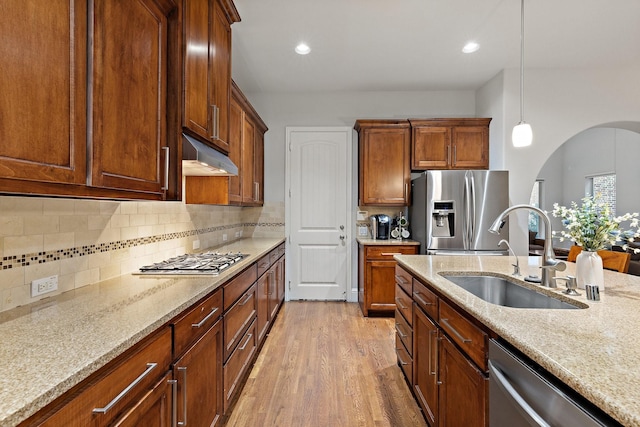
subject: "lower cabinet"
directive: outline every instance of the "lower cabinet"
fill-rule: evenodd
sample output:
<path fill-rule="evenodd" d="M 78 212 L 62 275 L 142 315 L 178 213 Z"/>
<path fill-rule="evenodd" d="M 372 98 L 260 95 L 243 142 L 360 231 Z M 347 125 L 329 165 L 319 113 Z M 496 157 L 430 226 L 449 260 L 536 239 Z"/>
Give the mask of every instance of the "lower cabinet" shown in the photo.
<path fill-rule="evenodd" d="M 129 427 L 156 426 L 160 427 L 169 426 L 172 419 L 172 412 L 174 395 L 175 381 L 171 380 L 171 375 L 169 373 L 156 384 L 154 388 L 144 395 L 134 406 L 112 425 L 115 427 Z"/>
<path fill-rule="evenodd" d="M 259 277 L 257 281 L 257 322 L 258 346 L 262 343 L 278 312 L 285 298 L 285 259 L 284 255 L 285 251 L 284 244 L 282 244 L 273 250 L 258 261 L 258 273 Z"/>
<path fill-rule="evenodd" d="M 225 413 L 228 411 L 234 398 L 236 397 L 241 389 L 242 382 L 248 369 L 250 367 L 258 345 L 255 319 L 243 336 L 238 346 L 229 357 L 224 366 L 224 409 Z"/>
<path fill-rule="evenodd" d="M 412 325 L 397 321 L 399 315 L 404 320 L 408 310 L 398 310 L 396 314 L 396 350 L 398 361 L 411 385 L 416 399 L 422 409 L 428 423 L 431 427 L 442 426 L 488 427 L 488 377 L 487 356 L 488 332 L 481 329 L 460 310 L 446 301 L 427 285 L 413 278 Z M 408 343 L 406 330 L 410 325 L 412 329 L 412 355 L 404 345 L 398 344 L 399 338 L 402 343 Z M 395 292 L 400 295 L 400 303 L 407 297 L 399 282 Z M 397 266 L 396 277 L 405 277 L 410 273 Z M 412 361 L 411 370 L 402 364 Z"/>

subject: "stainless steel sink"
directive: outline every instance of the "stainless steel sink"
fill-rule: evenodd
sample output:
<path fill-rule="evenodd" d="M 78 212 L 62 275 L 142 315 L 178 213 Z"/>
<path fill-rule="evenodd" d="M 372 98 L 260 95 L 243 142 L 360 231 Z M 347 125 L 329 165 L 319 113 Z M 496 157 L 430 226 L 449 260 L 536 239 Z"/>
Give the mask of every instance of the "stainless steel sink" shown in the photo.
<path fill-rule="evenodd" d="M 485 301 L 497 305 L 518 308 L 561 309 L 574 309 L 585 308 L 571 304 L 548 295 L 536 291 L 523 286 L 513 281 L 500 277 L 485 275 L 443 275 L 443 277 Z"/>

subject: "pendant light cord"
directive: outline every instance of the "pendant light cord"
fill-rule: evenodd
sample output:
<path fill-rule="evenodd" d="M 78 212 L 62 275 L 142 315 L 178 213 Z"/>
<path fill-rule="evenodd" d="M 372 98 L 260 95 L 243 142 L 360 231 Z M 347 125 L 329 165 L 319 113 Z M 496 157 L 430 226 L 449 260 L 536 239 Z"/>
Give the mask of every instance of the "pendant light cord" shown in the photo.
<path fill-rule="evenodd" d="M 520 122 L 522 123 L 524 120 L 524 0 L 521 0 L 521 49 L 520 72 Z"/>

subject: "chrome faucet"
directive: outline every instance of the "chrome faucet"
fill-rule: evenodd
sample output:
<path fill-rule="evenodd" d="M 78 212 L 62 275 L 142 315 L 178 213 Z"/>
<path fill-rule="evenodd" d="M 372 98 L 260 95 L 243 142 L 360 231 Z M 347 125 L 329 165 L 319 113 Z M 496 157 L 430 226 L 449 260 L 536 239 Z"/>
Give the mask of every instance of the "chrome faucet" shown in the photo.
<path fill-rule="evenodd" d="M 513 276 L 521 276 L 520 272 L 519 261 L 517 256 L 511 247 L 508 241 L 504 239 L 502 239 L 498 244 L 498 246 L 500 246 L 504 243 L 507 247 L 510 252 L 512 253 L 515 258 L 515 264 L 511 264 L 514 268 Z"/>
<path fill-rule="evenodd" d="M 555 276 L 556 271 L 564 271 L 567 264 L 560 260 L 556 260 L 552 245 L 552 227 L 548 216 L 544 211 L 536 207 L 524 204 L 520 204 L 508 208 L 499 215 L 489 229 L 490 233 L 499 234 L 506 221 L 506 217 L 513 211 L 523 209 L 533 211 L 539 214 L 543 220 L 545 227 L 545 235 L 544 248 L 541 266 L 542 271 L 541 278 L 541 284 L 546 287 L 553 288 L 557 287 Z"/>

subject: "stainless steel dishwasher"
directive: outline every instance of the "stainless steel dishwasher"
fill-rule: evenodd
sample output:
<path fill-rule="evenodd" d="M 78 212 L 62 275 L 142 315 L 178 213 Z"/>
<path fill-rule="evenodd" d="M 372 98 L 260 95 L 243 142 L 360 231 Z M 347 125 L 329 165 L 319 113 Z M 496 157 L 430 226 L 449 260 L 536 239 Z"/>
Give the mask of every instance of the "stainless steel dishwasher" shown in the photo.
<path fill-rule="evenodd" d="M 547 426 L 569 427 L 610 426 L 620 426 L 620 424 L 533 362 L 506 344 L 492 339 L 489 344 L 489 365 L 490 391 L 489 414 L 491 427 Z"/>

